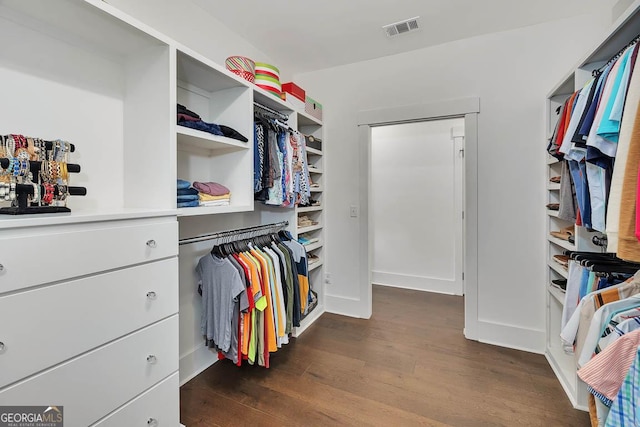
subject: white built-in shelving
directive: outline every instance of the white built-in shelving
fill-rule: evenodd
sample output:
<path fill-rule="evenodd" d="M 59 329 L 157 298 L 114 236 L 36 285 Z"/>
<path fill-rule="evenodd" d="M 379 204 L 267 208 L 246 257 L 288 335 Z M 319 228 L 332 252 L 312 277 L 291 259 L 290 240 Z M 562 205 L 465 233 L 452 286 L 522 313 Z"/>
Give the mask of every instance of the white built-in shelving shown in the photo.
<path fill-rule="evenodd" d="M 592 243 L 593 233 L 583 227 L 574 226 L 575 244 L 550 236 L 549 232 L 562 229 L 572 224 L 559 218 L 558 211 L 547 210 L 547 278 L 545 286 L 546 292 L 546 308 L 547 328 L 546 357 L 571 402 L 575 408 L 587 410 L 587 400 L 588 394 L 586 386 L 576 374 L 576 366 L 573 356 L 565 353 L 560 338 L 560 330 L 565 293 L 550 284 L 553 279 L 568 278 L 567 270 L 555 262 L 552 256 L 574 250 L 580 251 L 601 252 L 602 248 Z M 640 33 L 640 0 L 636 0 L 612 26 L 606 37 L 554 86 L 547 96 L 547 119 L 545 133 L 550 139 L 558 118 L 556 111 L 575 91 L 581 89 L 592 75 L 592 71 L 600 67 Z M 560 184 L 549 183 L 551 177 L 561 175 L 562 163 L 547 155 L 546 165 L 547 169 L 545 186 L 547 193 L 547 203 L 558 203 L 560 199 Z"/>

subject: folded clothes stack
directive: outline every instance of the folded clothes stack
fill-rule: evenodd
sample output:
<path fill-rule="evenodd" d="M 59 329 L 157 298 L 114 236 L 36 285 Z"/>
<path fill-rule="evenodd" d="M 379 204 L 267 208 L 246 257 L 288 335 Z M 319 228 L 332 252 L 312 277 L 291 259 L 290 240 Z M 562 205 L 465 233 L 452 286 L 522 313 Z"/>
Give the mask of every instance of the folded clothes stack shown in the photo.
<path fill-rule="evenodd" d="M 177 124 L 186 127 L 206 132 L 219 136 L 223 136 L 235 139 L 244 142 L 248 142 L 248 139 L 234 129 L 227 126 L 207 122 L 203 121 L 199 115 L 180 104 L 177 104 Z"/>
<path fill-rule="evenodd" d="M 298 242 L 304 245 L 305 246 L 318 242 L 319 242 L 319 238 L 315 237 L 312 237 L 304 235 L 300 235 L 299 237 L 298 235 Z"/>
<path fill-rule="evenodd" d="M 216 182 L 196 182 L 193 183 L 194 190 L 195 188 L 199 194 L 197 195 L 200 206 L 229 206 L 231 194 L 228 188 Z"/>
<path fill-rule="evenodd" d="M 194 188 L 191 187 L 191 183 L 189 181 L 178 179 L 177 182 L 177 208 L 190 207 L 195 207 L 199 206 L 198 191 Z"/>

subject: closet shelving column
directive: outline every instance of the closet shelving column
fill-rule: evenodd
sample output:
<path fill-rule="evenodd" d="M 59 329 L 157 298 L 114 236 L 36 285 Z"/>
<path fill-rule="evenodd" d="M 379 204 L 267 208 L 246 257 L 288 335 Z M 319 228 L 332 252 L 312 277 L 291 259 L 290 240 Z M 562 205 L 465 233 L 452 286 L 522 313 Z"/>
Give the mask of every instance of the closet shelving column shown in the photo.
<path fill-rule="evenodd" d="M 322 122 L 305 113 L 297 112 L 297 119 L 298 130 L 307 137 L 307 160 L 309 168 L 311 183 L 311 199 L 319 203 L 315 206 L 296 207 L 296 218 L 305 217 L 318 224 L 297 228 L 297 236 L 302 236 L 311 240 L 305 247 L 310 258 L 309 271 L 309 278 L 312 289 L 318 293 L 318 306 L 301 323 L 301 327 L 296 332 L 300 333 L 318 317 L 324 312 L 324 300 L 323 296 L 325 248 L 324 229 L 325 224 L 324 205 L 326 198 L 324 194 L 324 174 Z"/>
<path fill-rule="evenodd" d="M 552 280 L 569 278 L 567 268 L 554 260 L 554 255 L 562 255 L 566 249 L 572 251 L 585 249 L 579 247 L 579 242 L 573 243 L 552 236 L 550 232 L 570 228 L 576 238 L 580 228 L 558 217 L 558 211 L 547 209 L 547 225 L 546 229 L 547 247 L 546 313 L 547 327 L 546 357 L 573 405 L 581 409 L 586 409 L 586 388 L 577 376 L 573 356 L 565 353 L 560 338 L 561 321 L 564 302 L 564 293 L 552 284 Z M 556 111 L 574 91 L 575 77 L 572 72 L 548 95 L 547 100 L 548 121 L 547 132 L 547 139 L 551 138 L 558 117 Z M 547 154 L 547 170 L 546 177 L 547 203 L 560 203 L 560 184 L 550 182 L 551 177 L 561 176 L 562 163 Z"/>
<path fill-rule="evenodd" d="M 211 214 L 253 211 L 253 190 L 252 186 L 253 154 L 252 102 L 249 84 L 211 61 L 184 47 L 177 49 L 177 102 L 200 115 L 203 121 L 231 127 L 249 140 L 248 142 L 176 125 L 177 145 L 177 177 L 191 182 L 197 181 L 204 182 L 210 181 L 219 183 L 229 188 L 231 195 L 230 206 L 203 207 L 190 207 L 178 209 L 178 216 L 182 217 Z"/>
<path fill-rule="evenodd" d="M 168 39 L 100 1 L 62 0 L 7 0 L 0 3 L 0 33 L 5 44 L 0 55 L 0 87 L 7 102 L 2 103 L 2 134 L 15 133 L 47 139 L 65 139 L 77 146 L 74 155 L 83 170 L 71 179 L 72 185 L 87 187 L 87 197 L 70 199 L 71 214 L 0 218 L 0 317 L 2 350 L 0 354 L 0 401 L 4 405 L 36 405 L 48 402 L 64 407 L 64 425 L 177 425 L 179 417 L 178 354 L 177 222 L 175 215 L 175 175 L 171 167 L 172 134 L 170 124 L 172 48 Z"/>
<path fill-rule="evenodd" d="M 550 237 L 550 231 L 557 230 L 568 224 L 557 218 L 557 211 L 548 211 L 547 230 L 548 241 L 547 276 L 546 290 L 547 330 L 546 357 L 574 407 L 578 409 L 588 410 L 586 385 L 577 377 L 574 356 L 565 354 L 559 337 L 561 325 L 562 310 L 565 303 L 563 293 L 551 285 L 551 280 L 567 276 L 567 271 L 553 260 L 553 255 L 560 253 L 563 249 L 593 252 L 602 252 L 603 248 L 594 244 L 591 239 L 595 236 L 602 236 L 601 233 L 589 231 L 583 227 L 574 226 L 575 245 Z M 601 42 L 597 44 L 569 74 L 563 78 L 547 96 L 547 124 L 546 133 L 550 138 L 557 121 L 556 109 L 575 91 L 581 89 L 591 77 L 593 70 L 599 68 L 629 42 L 640 33 L 640 0 L 636 0 L 613 25 Z M 561 164 L 549 156 L 547 160 L 547 183 L 548 203 L 559 202 L 559 187 L 548 182 L 550 177 L 560 175 Z"/>
<path fill-rule="evenodd" d="M 263 223 L 272 222 L 289 221 L 288 229 L 296 239 L 301 235 L 319 239 L 315 242 L 305 246 L 307 253 L 318 257 L 316 261 L 309 265 L 309 278 L 311 287 L 318 297 L 318 305 L 301 322 L 301 326 L 297 328 L 294 335 L 299 335 L 318 319 L 324 311 L 324 278 L 323 274 L 324 256 L 324 226 L 323 175 L 324 169 L 322 157 L 323 153 L 322 144 L 319 148 L 311 148 L 307 143 L 307 160 L 310 167 L 310 175 L 312 182 L 318 183 L 319 187 L 311 187 L 311 198 L 320 202 L 319 206 L 288 208 L 271 207 L 259 204 Z M 262 105 L 287 115 L 289 126 L 305 135 L 314 137 L 322 141 L 322 122 L 302 111 L 294 111 L 291 106 L 258 87 L 254 87 L 254 101 Z M 318 224 L 305 227 L 297 227 L 299 217 L 304 215 Z"/>

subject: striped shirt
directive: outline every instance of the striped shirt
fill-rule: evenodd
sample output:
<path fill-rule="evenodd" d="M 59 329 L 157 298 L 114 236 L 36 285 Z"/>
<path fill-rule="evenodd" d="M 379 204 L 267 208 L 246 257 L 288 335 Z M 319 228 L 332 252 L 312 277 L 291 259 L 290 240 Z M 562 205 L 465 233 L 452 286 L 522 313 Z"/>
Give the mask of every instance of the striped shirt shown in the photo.
<path fill-rule="evenodd" d="M 577 372 L 578 376 L 589 386 L 595 391 L 609 400 L 614 401 L 629 370 L 629 368 L 633 362 L 640 344 L 640 329 L 624 335 L 610 345 L 600 353 L 595 356 L 581 368 Z"/>
<path fill-rule="evenodd" d="M 634 359 L 617 395 L 613 403 L 604 427 L 627 427 L 640 425 L 640 349 L 636 349 Z"/>

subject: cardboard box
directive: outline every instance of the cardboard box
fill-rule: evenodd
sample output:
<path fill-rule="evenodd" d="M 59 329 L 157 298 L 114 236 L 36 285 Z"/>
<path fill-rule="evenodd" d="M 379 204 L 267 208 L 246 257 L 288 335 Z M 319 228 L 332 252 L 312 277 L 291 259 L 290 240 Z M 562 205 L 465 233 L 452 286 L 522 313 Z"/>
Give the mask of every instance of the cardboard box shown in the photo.
<path fill-rule="evenodd" d="M 315 118 L 321 121 L 322 119 L 322 105 L 310 97 L 306 96 L 305 108 L 305 112 Z"/>
<path fill-rule="evenodd" d="M 286 92 L 292 95 L 304 103 L 306 98 L 306 94 L 304 90 L 293 82 L 290 82 L 282 84 L 282 88 L 283 92 Z"/>

